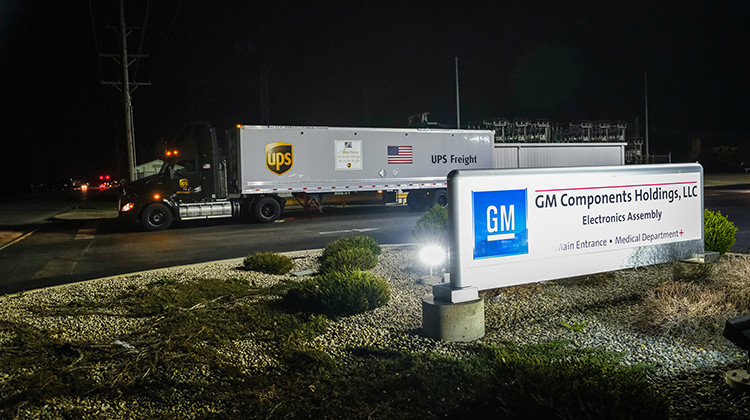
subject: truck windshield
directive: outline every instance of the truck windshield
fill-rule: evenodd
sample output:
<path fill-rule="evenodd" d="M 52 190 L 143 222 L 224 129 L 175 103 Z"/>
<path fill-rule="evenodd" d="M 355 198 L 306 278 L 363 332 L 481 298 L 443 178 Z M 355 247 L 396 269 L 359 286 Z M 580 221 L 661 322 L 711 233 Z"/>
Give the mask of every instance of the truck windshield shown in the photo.
<path fill-rule="evenodd" d="M 169 162 L 164 162 L 162 166 L 159 171 L 159 174 L 167 174 L 180 173 L 191 172 L 190 170 L 186 170 L 187 165 L 189 168 L 190 166 L 195 167 L 195 161 L 181 161 L 171 166 Z M 185 164 L 187 164 L 186 166 L 182 166 Z"/>

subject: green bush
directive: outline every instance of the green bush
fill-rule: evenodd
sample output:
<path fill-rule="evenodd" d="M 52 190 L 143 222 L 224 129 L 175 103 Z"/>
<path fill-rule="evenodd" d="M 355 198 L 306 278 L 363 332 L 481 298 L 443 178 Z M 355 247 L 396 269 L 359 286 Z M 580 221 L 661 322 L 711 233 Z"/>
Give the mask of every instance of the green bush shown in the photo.
<path fill-rule="evenodd" d="M 368 270 L 374 268 L 378 262 L 378 257 L 372 253 L 371 249 L 363 248 L 342 249 L 337 253 L 330 255 L 321 262 L 321 272 L 340 271 L 346 269 L 351 269 Z"/>
<path fill-rule="evenodd" d="M 449 217 L 447 209 L 436 204 L 419 218 L 415 226 L 412 230 L 412 234 L 420 241 L 431 242 L 443 240 L 448 236 Z"/>
<path fill-rule="evenodd" d="M 374 255 L 380 255 L 381 249 L 379 245 L 372 237 L 366 236 L 356 236 L 352 237 L 348 237 L 337 240 L 327 245 L 324 250 L 321 257 L 322 262 L 332 255 L 336 254 L 343 250 L 357 248 L 362 248 L 367 249 Z"/>
<path fill-rule="evenodd" d="M 243 260 L 243 262 L 245 269 L 270 274 L 284 274 L 289 272 L 293 267 L 293 259 L 287 256 L 272 252 L 263 252 L 249 255 Z"/>
<path fill-rule="evenodd" d="M 718 252 L 722 254 L 728 252 L 731 247 L 735 242 L 735 235 L 737 231 L 737 227 L 718 211 L 715 212 L 705 209 L 704 214 L 704 230 L 705 250 L 708 251 Z"/>
<path fill-rule="evenodd" d="M 387 281 L 368 272 L 352 268 L 339 271 L 334 271 L 302 281 L 292 288 L 284 295 L 282 302 L 291 309 L 334 315 L 352 315 L 374 309 L 387 303 L 390 299 L 390 289 Z"/>

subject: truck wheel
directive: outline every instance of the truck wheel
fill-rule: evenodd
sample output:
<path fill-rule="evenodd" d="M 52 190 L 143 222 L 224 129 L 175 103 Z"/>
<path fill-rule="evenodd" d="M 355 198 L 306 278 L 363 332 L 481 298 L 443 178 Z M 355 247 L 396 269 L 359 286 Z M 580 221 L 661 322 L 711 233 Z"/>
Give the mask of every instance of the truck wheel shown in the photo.
<path fill-rule="evenodd" d="M 171 225 L 173 219 L 173 215 L 168 207 L 162 204 L 150 204 L 143 212 L 141 216 L 141 223 L 148 231 L 158 231 L 166 229 Z"/>
<path fill-rule="evenodd" d="M 448 196 L 446 190 L 440 189 L 442 190 L 435 190 L 430 193 L 431 201 L 433 206 L 436 204 L 442 207 L 448 207 Z"/>
<path fill-rule="evenodd" d="M 256 220 L 261 223 L 269 223 L 277 220 L 280 216 L 282 211 L 279 201 L 271 197 L 263 197 L 256 201 L 253 207 L 253 214 Z"/>
<path fill-rule="evenodd" d="M 426 206 L 426 196 L 423 191 L 410 191 L 407 196 L 407 205 L 411 211 L 424 211 Z"/>

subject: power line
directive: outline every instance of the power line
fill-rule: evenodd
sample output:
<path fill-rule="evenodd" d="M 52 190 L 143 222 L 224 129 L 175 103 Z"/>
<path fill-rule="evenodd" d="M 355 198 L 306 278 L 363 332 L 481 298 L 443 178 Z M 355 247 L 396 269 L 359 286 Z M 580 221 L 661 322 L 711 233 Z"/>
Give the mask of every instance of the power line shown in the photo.
<path fill-rule="evenodd" d="M 141 33 L 138 51 L 137 55 L 140 56 L 142 55 L 143 48 L 146 36 L 146 32 L 150 14 L 151 12 L 151 0 L 147 2 L 146 12 L 144 17 L 144 21 L 141 29 Z M 137 77 L 140 61 L 141 60 L 137 60 L 135 64 L 135 68 L 133 74 L 133 79 L 137 81 Z"/>
<path fill-rule="evenodd" d="M 92 29 L 95 52 L 98 58 L 99 53 L 98 42 L 96 34 L 96 30 L 95 19 L 92 1 L 89 0 L 90 16 L 91 17 Z M 97 64 L 98 72 L 100 77 L 100 81 L 103 81 L 103 75 L 100 62 L 97 58 Z"/>
<path fill-rule="evenodd" d="M 182 4 L 182 0 L 180 0 L 176 9 L 171 23 L 170 24 L 168 31 L 161 49 L 157 57 L 154 62 L 154 65 L 152 69 L 150 79 L 152 79 L 160 62 L 167 45 L 170 36 L 176 21 Z"/>

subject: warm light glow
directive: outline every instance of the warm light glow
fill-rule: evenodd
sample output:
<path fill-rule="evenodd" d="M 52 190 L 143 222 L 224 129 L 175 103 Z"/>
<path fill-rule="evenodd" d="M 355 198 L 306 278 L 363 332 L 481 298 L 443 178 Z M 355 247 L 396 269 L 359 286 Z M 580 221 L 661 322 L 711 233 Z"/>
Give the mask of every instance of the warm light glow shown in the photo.
<path fill-rule="evenodd" d="M 88 186 L 89 185 L 84 184 L 82 186 L 81 184 L 81 188 L 80 186 L 82 192 L 87 192 Z"/>
<path fill-rule="evenodd" d="M 173 153 L 176 157 L 178 155 L 178 151 L 176 150 L 174 150 Z"/>
<path fill-rule="evenodd" d="M 172 152 L 170 151 L 166 151 L 166 156 L 171 156 Z"/>
<path fill-rule="evenodd" d="M 154 194 L 153 196 L 154 200 L 160 200 L 161 198 L 160 194 Z"/>
<path fill-rule="evenodd" d="M 134 207 L 134 203 L 130 202 L 126 204 L 121 208 L 122 213 L 123 212 L 126 212 L 130 210 Z"/>
<path fill-rule="evenodd" d="M 237 126 L 236 126 L 238 129 L 242 127 L 242 125 L 241 124 L 237 124 Z"/>

